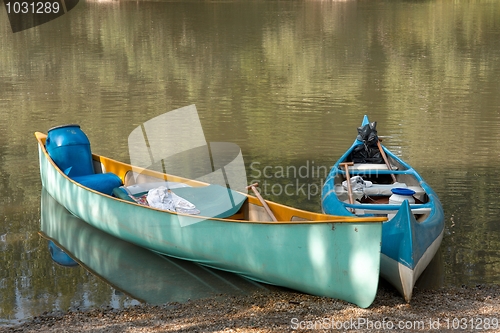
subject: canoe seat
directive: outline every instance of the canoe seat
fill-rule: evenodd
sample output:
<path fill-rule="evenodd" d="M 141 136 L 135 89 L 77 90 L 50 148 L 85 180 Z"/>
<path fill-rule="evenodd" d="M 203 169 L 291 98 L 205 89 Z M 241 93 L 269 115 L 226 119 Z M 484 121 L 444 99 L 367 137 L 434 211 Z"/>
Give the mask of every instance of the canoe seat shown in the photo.
<path fill-rule="evenodd" d="M 357 205 L 361 208 L 356 207 L 354 213 L 357 215 L 367 215 L 371 214 L 380 215 L 395 214 L 397 213 L 399 209 L 374 209 L 373 205 L 372 204 L 372 208 L 363 208 L 361 203 L 361 205 Z M 412 208 L 411 211 L 414 214 L 426 214 L 432 211 L 430 207 L 423 207 L 421 208 Z M 383 208 L 382 204 L 379 208 Z"/>
<path fill-rule="evenodd" d="M 393 184 L 373 184 L 372 186 L 357 190 L 353 190 L 353 194 L 357 195 L 378 196 L 392 196 L 392 188 L 407 188 L 415 191 L 415 196 L 422 195 L 425 193 L 424 189 L 420 186 L 409 186 L 404 183 L 395 183 Z M 335 187 L 336 196 L 347 195 L 348 190 L 338 183 Z"/>
<path fill-rule="evenodd" d="M 354 170 L 388 170 L 387 166 L 386 164 L 366 163 L 356 163 L 353 165 L 348 167 L 349 171 Z M 398 166 L 391 165 L 392 170 L 398 170 Z"/>
<path fill-rule="evenodd" d="M 171 191 L 195 205 L 198 210 L 200 210 L 200 216 L 219 218 L 227 218 L 237 213 L 245 202 L 247 198 L 245 195 L 218 185 L 208 185 L 210 186 L 196 187 L 185 187 L 171 188 Z M 134 202 L 125 188 L 122 186 L 114 189 L 113 194 L 117 197 L 129 201 Z M 148 193 L 146 192 L 137 193 L 133 196 L 139 197 Z"/>

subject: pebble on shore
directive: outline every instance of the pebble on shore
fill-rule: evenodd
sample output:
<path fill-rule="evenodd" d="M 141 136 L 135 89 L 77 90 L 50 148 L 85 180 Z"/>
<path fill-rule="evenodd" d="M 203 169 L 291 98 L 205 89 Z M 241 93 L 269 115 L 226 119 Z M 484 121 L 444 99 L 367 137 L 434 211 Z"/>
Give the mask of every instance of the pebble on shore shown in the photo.
<path fill-rule="evenodd" d="M 374 303 L 367 309 L 362 309 L 343 301 L 282 290 L 265 293 L 256 293 L 245 296 L 220 296 L 181 303 L 170 303 L 160 306 L 141 305 L 121 310 L 105 309 L 54 314 L 44 314 L 19 325 L 10 327 L 0 327 L 0 332 L 189 332 L 280 332 L 303 331 L 376 332 L 392 332 L 396 330 L 403 332 L 419 332 L 437 331 L 470 332 L 475 331 L 500 332 L 500 286 L 478 286 L 474 287 L 450 288 L 435 290 L 415 290 L 412 302 L 408 305 L 393 288 L 380 287 Z"/>

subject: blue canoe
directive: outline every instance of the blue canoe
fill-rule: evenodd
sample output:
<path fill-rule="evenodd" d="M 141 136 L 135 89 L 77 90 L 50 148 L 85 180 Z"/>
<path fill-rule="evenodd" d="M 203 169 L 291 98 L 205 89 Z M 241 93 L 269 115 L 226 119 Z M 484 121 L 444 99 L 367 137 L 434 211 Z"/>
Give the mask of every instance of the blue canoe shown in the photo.
<path fill-rule="evenodd" d="M 436 194 L 414 169 L 386 148 L 380 145 L 387 158 L 390 168 L 384 163 L 355 163 L 347 168 L 349 177 L 360 176 L 365 184 L 351 189 L 351 200 L 349 196 L 349 189 L 346 185 L 346 166 L 340 163 L 352 162 L 352 152 L 365 143 L 358 137 L 354 143 L 340 158 L 332 168 L 326 180 L 322 190 L 322 209 L 327 214 L 350 216 L 388 216 L 388 221 L 383 223 L 380 268 L 380 275 L 398 289 L 408 303 L 411 299 L 414 285 L 418 278 L 435 255 L 442 241 L 444 226 L 444 214 L 442 206 Z M 364 116 L 362 126 L 369 124 L 368 116 Z M 396 197 L 397 200 L 389 200 Z"/>

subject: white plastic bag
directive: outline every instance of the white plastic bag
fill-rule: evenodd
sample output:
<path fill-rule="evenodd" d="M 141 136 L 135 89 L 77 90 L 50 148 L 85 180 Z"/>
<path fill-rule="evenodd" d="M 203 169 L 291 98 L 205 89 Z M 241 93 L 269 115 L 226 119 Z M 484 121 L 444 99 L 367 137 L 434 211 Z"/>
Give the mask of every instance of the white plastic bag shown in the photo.
<path fill-rule="evenodd" d="M 161 185 L 160 187 L 152 189 L 148 191 L 147 200 L 149 206 L 160 209 L 165 210 L 188 214 L 199 214 L 200 212 L 193 204 L 183 198 L 178 196 L 167 188 Z"/>
<path fill-rule="evenodd" d="M 351 188 L 354 191 L 362 191 L 364 188 L 373 186 L 371 181 L 366 181 L 360 176 L 354 176 L 350 178 Z M 348 183 L 347 185 L 347 181 L 343 181 L 342 183 L 343 187 L 347 189 Z"/>

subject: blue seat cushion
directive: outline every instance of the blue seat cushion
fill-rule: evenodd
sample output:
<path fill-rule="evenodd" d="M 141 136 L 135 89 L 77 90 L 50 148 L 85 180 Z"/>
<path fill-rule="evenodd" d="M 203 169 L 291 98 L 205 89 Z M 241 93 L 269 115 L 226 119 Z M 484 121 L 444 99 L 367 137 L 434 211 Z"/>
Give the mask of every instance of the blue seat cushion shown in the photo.
<path fill-rule="evenodd" d="M 122 185 L 121 179 L 113 173 L 103 173 L 99 174 L 91 174 L 83 176 L 72 177 L 72 179 L 82 185 L 92 189 L 99 192 L 109 195 L 113 195 L 113 189 Z"/>

